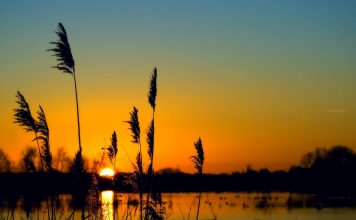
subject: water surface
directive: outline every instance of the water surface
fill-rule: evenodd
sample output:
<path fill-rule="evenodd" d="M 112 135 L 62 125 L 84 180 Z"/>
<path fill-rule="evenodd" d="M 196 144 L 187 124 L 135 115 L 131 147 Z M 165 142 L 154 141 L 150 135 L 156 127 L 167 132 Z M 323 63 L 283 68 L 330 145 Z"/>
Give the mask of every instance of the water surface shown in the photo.
<path fill-rule="evenodd" d="M 199 219 L 218 219 L 224 220 L 241 219 L 261 220 L 265 219 L 270 220 L 286 219 L 325 220 L 331 220 L 335 219 L 346 220 L 356 219 L 356 208 L 352 205 L 335 207 L 335 204 L 346 204 L 348 197 L 338 197 L 332 198 L 333 205 L 320 199 L 313 195 L 284 193 L 202 193 L 200 212 Z M 100 194 L 100 201 L 96 203 L 89 199 L 87 201 L 85 215 L 88 219 L 94 219 L 90 214 L 90 210 L 96 204 L 98 205 L 96 214 L 102 219 L 112 220 L 117 219 L 138 219 L 139 213 L 137 202 L 138 195 L 130 193 L 119 193 L 111 191 L 102 191 Z M 12 201 L 2 200 L 1 203 L 0 219 L 47 219 L 48 212 L 46 200 L 36 201 L 23 197 Z M 165 216 L 169 219 L 173 220 L 180 219 L 195 219 L 196 215 L 198 200 L 198 193 L 164 193 L 162 196 L 164 203 Z M 56 205 L 56 219 L 81 219 L 81 208 L 75 208 L 72 195 L 60 195 L 54 201 Z"/>

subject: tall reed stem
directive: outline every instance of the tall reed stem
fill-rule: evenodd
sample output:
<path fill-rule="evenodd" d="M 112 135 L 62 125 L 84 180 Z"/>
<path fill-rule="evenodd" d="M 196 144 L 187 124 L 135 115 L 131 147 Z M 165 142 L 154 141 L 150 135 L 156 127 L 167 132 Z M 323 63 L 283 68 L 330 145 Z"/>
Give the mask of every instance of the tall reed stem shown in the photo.
<path fill-rule="evenodd" d="M 41 166 L 43 173 L 44 171 L 44 167 L 42 159 L 42 157 L 39 144 L 37 132 L 35 131 L 34 131 L 36 139 L 36 141 L 38 149 L 40 161 Z"/>
<path fill-rule="evenodd" d="M 144 173 L 140 172 L 140 181 L 139 185 L 140 201 L 140 210 L 141 220 L 143 220 L 143 186 L 141 185 L 143 185 L 142 181 L 143 183 L 142 177 L 143 179 L 143 174 Z M 142 160 L 142 152 L 141 141 L 139 138 L 140 154 L 140 164 L 141 168 L 143 167 Z"/>
<path fill-rule="evenodd" d="M 79 109 L 79 107 L 77 89 L 76 76 L 75 71 L 73 71 L 74 84 L 75 88 L 76 105 L 77 115 L 77 119 L 78 135 L 79 151 L 82 152 L 81 140 L 80 127 Z"/>

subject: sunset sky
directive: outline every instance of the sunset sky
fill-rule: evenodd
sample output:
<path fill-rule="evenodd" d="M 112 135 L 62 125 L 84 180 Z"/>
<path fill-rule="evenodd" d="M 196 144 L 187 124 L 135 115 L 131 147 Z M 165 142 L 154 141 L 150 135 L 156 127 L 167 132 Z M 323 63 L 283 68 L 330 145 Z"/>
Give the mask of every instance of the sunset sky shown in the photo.
<path fill-rule="evenodd" d="M 13 123 L 16 91 L 20 90 L 30 104 L 33 115 L 41 104 L 46 113 L 50 129 L 51 145 L 54 156 L 58 147 L 65 147 L 72 157 L 77 148 L 77 131 L 73 78 L 50 67 L 57 63 L 52 54 L 46 51 L 57 38 L 54 32 L 59 22 L 63 23 L 67 31 L 76 65 L 81 122 L 83 154 L 91 159 L 100 159 L 100 149 L 109 144 L 112 132 L 116 130 L 119 142 L 118 168 L 122 171 L 131 171 L 131 166 L 124 149 L 133 160 L 139 147 L 131 143 L 131 135 L 126 123 L 133 106 L 138 106 L 143 140 L 152 114 L 147 99 L 149 77 L 155 65 L 158 69 L 158 94 L 157 98 L 155 163 L 156 169 L 167 167 L 179 168 L 187 172 L 193 172 L 194 168 L 188 157 L 195 153 L 193 143 L 198 137 L 202 138 L 206 157 L 205 172 L 216 173 L 242 171 L 249 163 L 254 168 L 287 169 L 293 164 L 297 164 L 303 154 L 318 147 L 329 147 L 335 145 L 347 145 L 356 151 L 356 1 L 301 0 L 297 1 L 256 1 L 252 0 L 238 1 L 227 0 L 165 1 L 146 2 L 128 1 L 62 1 L 58 2 L 38 1 L 2 1 L 0 8 L 0 146 L 14 162 L 19 159 L 24 148 L 29 145 L 34 146 L 32 133 L 27 133 L 18 125 Z"/>

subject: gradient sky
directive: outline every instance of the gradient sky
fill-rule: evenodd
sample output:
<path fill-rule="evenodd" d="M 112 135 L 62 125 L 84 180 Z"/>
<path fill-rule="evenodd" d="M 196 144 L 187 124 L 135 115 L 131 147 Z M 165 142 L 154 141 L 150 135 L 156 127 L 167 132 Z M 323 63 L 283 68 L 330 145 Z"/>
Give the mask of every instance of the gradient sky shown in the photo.
<path fill-rule="evenodd" d="M 188 157 L 195 153 L 193 143 L 198 137 L 202 138 L 206 156 L 206 171 L 212 173 L 240 171 L 250 164 L 255 168 L 287 169 L 293 164 L 297 164 L 303 154 L 317 147 L 328 147 L 339 144 L 356 149 L 356 1 L 301 0 L 297 1 L 256 1 L 252 0 L 238 1 L 201 0 L 197 1 L 152 1 L 148 2 L 128 1 L 106 1 L 106 3 L 90 1 L 1 1 L 0 11 L 0 147 L 5 150 L 12 160 L 18 160 L 24 147 L 32 144 L 33 136 L 12 122 L 15 103 L 15 94 L 18 89 L 24 94 L 34 114 L 40 103 L 46 112 L 51 134 L 51 145 L 54 155 L 57 147 L 65 147 L 72 156 L 77 148 L 77 134 L 74 89 L 72 77 L 50 67 L 56 64 L 54 56 L 44 50 L 51 48 L 49 42 L 57 39 L 54 32 L 60 20 L 66 28 L 76 64 L 82 132 L 83 153 L 90 158 L 100 159 L 100 149 L 109 143 L 111 133 L 116 129 L 119 141 L 118 168 L 127 172 L 131 168 L 123 147 L 132 159 L 139 148 L 132 144 L 128 127 L 123 121 L 128 119 L 132 106 L 138 106 L 142 131 L 146 130 L 151 114 L 147 99 L 149 76 L 154 66 L 158 67 L 158 95 L 157 100 L 155 165 L 157 169 L 164 167 L 177 167 L 190 173 L 194 170 Z"/>

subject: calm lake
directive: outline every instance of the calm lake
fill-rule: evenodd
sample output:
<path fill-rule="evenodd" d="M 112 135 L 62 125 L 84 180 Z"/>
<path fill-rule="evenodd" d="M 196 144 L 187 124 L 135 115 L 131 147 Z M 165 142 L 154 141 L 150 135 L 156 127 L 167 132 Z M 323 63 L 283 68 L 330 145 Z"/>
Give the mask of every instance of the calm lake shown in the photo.
<path fill-rule="evenodd" d="M 314 220 L 318 219 L 327 220 L 352 220 L 356 219 L 356 209 L 354 205 L 348 205 L 349 197 L 333 197 L 328 200 L 319 200 L 316 196 L 303 194 L 281 193 L 202 193 L 202 197 L 200 210 L 199 219 L 217 219 L 221 220 L 244 219 L 258 220 L 267 219 L 297 219 Z M 138 219 L 137 195 L 128 193 L 118 193 L 111 191 L 102 191 L 100 194 L 100 207 L 102 219 Z M 46 201 L 29 201 L 24 198 L 18 198 L 12 203 L 3 199 L 1 200 L 0 219 L 47 219 Z M 163 196 L 166 217 L 171 220 L 180 219 L 195 219 L 196 215 L 198 199 L 198 193 L 164 193 Z M 56 203 L 57 208 L 56 213 L 57 219 L 81 219 L 81 210 L 74 211 L 73 204 L 71 195 L 60 195 L 57 199 Z M 132 201 L 128 207 L 128 200 Z"/>

